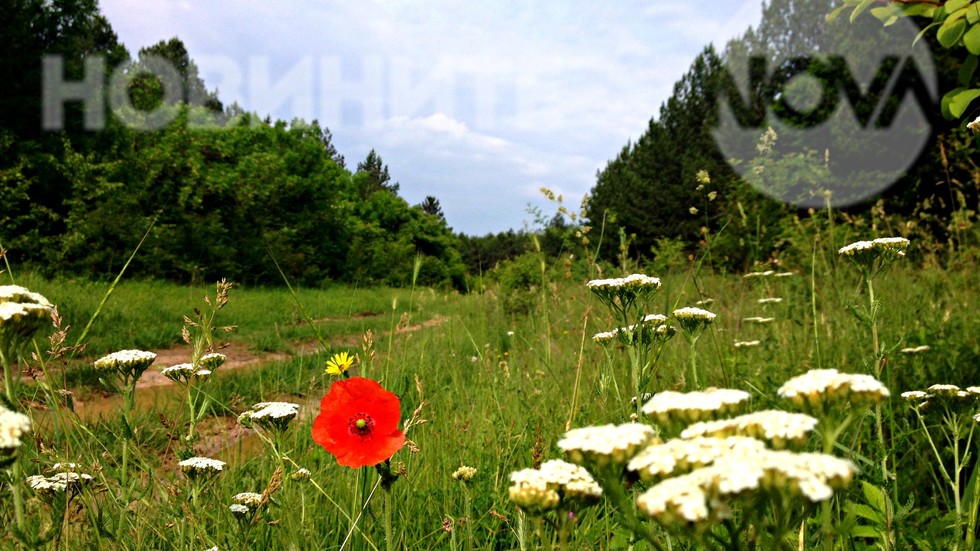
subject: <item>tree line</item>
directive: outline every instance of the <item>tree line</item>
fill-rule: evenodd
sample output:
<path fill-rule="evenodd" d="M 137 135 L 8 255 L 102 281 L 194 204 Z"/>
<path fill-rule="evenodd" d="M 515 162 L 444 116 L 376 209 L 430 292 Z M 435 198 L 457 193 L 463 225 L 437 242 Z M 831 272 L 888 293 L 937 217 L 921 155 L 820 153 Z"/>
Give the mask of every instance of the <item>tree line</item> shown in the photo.
<path fill-rule="evenodd" d="M 277 284 L 284 275 L 303 285 L 324 285 L 334 281 L 394 285 L 420 284 L 468 289 L 473 279 L 524 256 L 603 261 L 624 265 L 627 258 L 655 268 L 672 267 L 691 255 L 710 248 L 712 261 L 719 269 L 746 270 L 793 243 L 794 222 L 815 212 L 774 200 L 750 186 L 720 150 L 712 133 L 719 125 L 719 100 L 729 98 L 743 121 L 758 119 L 766 107 L 751 98 L 776 98 L 776 77 L 751 80 L 749 91 L 734 88 L 727 68 L 738 58 L 776 59 L 821 49 L 832 1 L 774 0 L 765 5 L 762 23 L 719 49 L 708 45 L 695 60 L 642 134 L 628 143 L 596 174 L 596 182 L 577 217 L 561 206 L 553 217 L 533 210 L 534 228 L 481 236 L 453 234 L 434 196 L 417 205 L 407 204 L 376 150 L 351 168 L 333 145 L 331 131 L 316 121 L 262 119 L 236 104 L 224 105 L 216 91 L 209 90 L 178 37 L 143 48 L 133 57 L 121 44 L 94 0 L 0 0 L 7 15 L 1 25 L 7 43 L 0 67 L 0 242 L 13 261 L 45 273 L 105 278 L 119 272 L 138 243 L 143 243 L 128 270 L 132 275 L 194 282 L 224 277 L 247 284 Z M 975 244 L 978 171 L 970 157 L 974 143 L 961 122 L 934 118 L 925 150 L 891 188 L 866 202 L 835 210 L 833 217 L 860 217 L 885 206 L 940 243 Z M 65 81 L 82 81 L 86 75 L 86 59 L 99 54 L 108 67 L 127 67 L 126 108 L 116 111 L 97 132 L 86 127 L 86 113 L 80 102 L 65 102 L 62 129 L 44 130 L 43 54 L 58 54 Z M 781 130 L 761 128 L 750 146 L 766 152 L 746 162 L 789 191 L 802 182 L 833 179 L 835 166 L 875 157 L 865 146 L 834 152 L 800 151 Z M 177 70 L 182 94 L 174 101 L 160 81 L 140 68 L 161 57 Z M 956 86 L 962 63 L 937 47 L 933 52 L 941 91 Z M 153 110 L 164 113 L 167 123 L 155 131 L 140 130 L 133 122 Z M 826 115 L 814 108 L 795 124 Z M 874 58 L 871 51 L 855 49 L 853 58 Z"/>
<path fill-rule="evenodd" d="M 683 76 L 642 135 L 626 144 L 599 172 L 586 211 L 592 225 L 602 222 L 610 233 L 627 235 L 632 256 L 653 260 L 662 252 L 673 253 L 677 244 L 690 253 L 704 249 L 710 240 L 712 259 L 718 267 L 742 271 L 791 245 L 794 224 L 813 215 L 826 216 L 818 195 L 801 208 L 774 199 L 746 183 L 746 168 L 760 174 L 785 197 L 816 182 L 827 182 L 837 196 L 860 191 L 859 186 L 887 176 L 890 166 L 882 166 L 882 151 L 856 141 L 836 150 L 807 150 L 804 144 L 792 142 L 787 127 L 817 127 L 835 104 L 827 101 L 800 112 L 779 113 L 780 101 L 773 101 L 772 107 L 783 120 L 757 129 L 754 139 L 741 145 L 756 156 L 742 160 L 752 165 L 739 167 L 721 152 L 713 133 L 719 126 L 720 104 L 727 102 L 741 121 L 764 120 L 767 104 L 754 98 L 778 100 L 776 85 L 786 84 L 792 74 L 807 74 L 837 83 L 819 72 L 833 66 L 833 58 L 801 68 L 815 52 L 828 52 L 831 45 L 847 52 L 847 62 L 881 67 L 875 78 L 893 76 L 906 67 L 884 57 L 860 33 L 891 32 L 875 19 L 862 28 L 841 19 L 831 33 L 827 16 L 837 4 L 831 0 L 772 0 L 764 5 L 762 23 L 719 49 L 708 45 Z M 909 221 L 909 227 L 892 229 L 928 236 L 932 242 L 974 246 L 977 242 L 976 216 L 980 174 L 970 157 L 976 148 L 964 121 L 942 119 L 939 98 L 927 94 L 926 85 L 901 73 L 894 96 L 878 95 L 885 81 L 840 84 L 853 104 L 854 117 L 873 126 L 892 124 L 901 102 L 919 102 L 932 127 L 922 151 L 892 186 L 857 203 L 834 209 L 830 216 L 849 218 L 868 216 L 877 208 Z M 928 48 L 934 60 L 940 94 L 961 84 L 963 62 L 936 45 L 933 34 L 925 34 L 915 48 Z M 729 70 L 734 62 L 747 59 L 764 61 L 748 68 L 771 71 L 769 79 L 754 74 L 745 79 L 749 90 L 737 89 Z M 830 132 L 845 132 L 828 123 Z M 906 47 L 913 52 L 911 38 Z"/>

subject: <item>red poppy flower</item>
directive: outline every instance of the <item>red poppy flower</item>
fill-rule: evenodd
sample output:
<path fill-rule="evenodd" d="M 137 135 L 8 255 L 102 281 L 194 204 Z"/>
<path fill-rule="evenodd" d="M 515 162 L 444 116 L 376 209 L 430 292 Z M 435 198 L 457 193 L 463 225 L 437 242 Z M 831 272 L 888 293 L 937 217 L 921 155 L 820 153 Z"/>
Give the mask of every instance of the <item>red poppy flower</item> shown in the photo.
<path fill-rule="evenodd" d="M 406 443 L 405 435 L 398 428 L 400 417 L 400 402 L 397 396 L 381 387 L 377 382 L 359 376 L 335 381 L 321 401 L 320 412 L 313 423 L 312 434 L 314 441 L 336 457 L 340 465 L 354 468 L 375 465 L 388 459 Z"/>

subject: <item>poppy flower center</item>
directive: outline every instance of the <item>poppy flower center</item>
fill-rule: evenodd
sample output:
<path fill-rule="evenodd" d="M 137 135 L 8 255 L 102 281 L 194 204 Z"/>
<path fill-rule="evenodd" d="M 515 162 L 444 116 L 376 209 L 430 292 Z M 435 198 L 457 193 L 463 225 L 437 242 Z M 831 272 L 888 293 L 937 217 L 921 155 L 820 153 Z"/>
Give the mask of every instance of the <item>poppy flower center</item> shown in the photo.
<path fill-rule="evenodd" d="M 364 413 L 358 413 L 349 419 L 348 426 L 351 434 L 361 437 L 365 437 L 370 436 L 375 424 L 374 420 L 368 415 Z"/>

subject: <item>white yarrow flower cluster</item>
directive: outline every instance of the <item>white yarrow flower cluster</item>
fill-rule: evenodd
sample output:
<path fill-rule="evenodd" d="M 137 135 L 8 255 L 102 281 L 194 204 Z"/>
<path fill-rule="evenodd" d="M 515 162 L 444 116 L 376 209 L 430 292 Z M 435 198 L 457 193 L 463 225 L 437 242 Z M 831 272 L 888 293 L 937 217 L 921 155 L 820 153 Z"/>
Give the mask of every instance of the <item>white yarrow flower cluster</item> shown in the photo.
<path fill-rule="evenodd" d="M 593 341 L 600 344 L 606 344 L 610 343 L 618 338 L 619 334 L 619 329 L 614 331 L 609 331 L 596 333 L 592 338 Z"/>
<path fill-rule="evenodd" d="M 958 385 L 946 384 L 933 384 L 924 391 L 918 390 L 908 391 L 901 394 L 902 398 L 910 403 L 915 409 L 926 408 L 934 403 L 938 403 L 946 407 L 958 410 L 972 406 L 980 401 L 980 387 L 972 386 L 962 390 Z"/>
<path fill-rule="evenodd" d="M 286 429 L 288 425 L 298 414 L 300 405 L 287 402 L 262 402 L 253 405 L 251 409 L 244 412 L 238 417 L 240 423 L 247 426 L 257 425 L 261 428 L 278 431 L 282 431 Z"/>
<path fill-rule="evenodd" d="M 263 496 L 261 493 L 251 492 L 241 492 L 232 497 L 232 501 L 237 504 L 243 505 L 250 508 L 255 508 L 261 505 Z"/>
<path fill-rule="evenodd" d="M 686 428 L 681 434 L 682 439 L 709 436 L 719 437 L 730 436 L 748 436 L 769 442 L 774 448 L 781 449 L 793 445 L 802 446 L 819 423 L 817 419 L 808 415 L 777 410 L 763 410 L 727 419 L 695 423 Z"/>
<path fill-rule="evenodd" d="M 22 303 L 35 304 L 52 308 L 53 304 L 44 296 L 19 285 L 0 285 L 0 303 Z"/>
<path fill-rule="evenodd" d="M 610 289 L 617 290 L 625 288 L 660 288 L 662 284 L 661 279 L 641 274 L 632 274 L 624 278 L 615 278 L 592 280 L 586 284 L 589 289 Z"/>
<path fill-rule="evenodd" d="M 161 370 L 161 374 L 176 382 L 187 382 L 194 374 L 194 368 L 192 364 L 188 363 L 180 363 L 165 368 Z"/>
<path fill-rule="evenodd" d="M 762 341 L 756 340 L 751 341 L 734 341 L 733 345 L 736 349 L 745 348 L 755 347 L 760 345 Z"/>
<path fill-rule="evenodd" d="M 632 274 L 624 278 L 597 279 L 589 281 L 585 286 L 609 305 L 614 305 L 617 301 L 622 308 L 629 308 L 638 301 L 645 301 L 661 288 L 662 284 L 661 279 L 641 274 Z"/>
<path fill-rule="evenodd" d="M 760 324 L 766 324 L 775 321 L 775 317 L 768 317 L 755 316 L 743 318 L 743 322 L 755 323 Z"/>
<path fill-rule="evenodd" d="M 655 342 L 665 342 L 676 334 L 676 329 L 666 324 L 667 317 L 661 314 L 648 314 L 637 324 L 618 328 L 612 331 L 596 333 L 593 337 L 593 341 L 600 344 L 607 344 L 618 339 L 625 345 L 648 344 Z"/>
<path fill-rule="evenodd" d="M 913 391 L 908 391 L 904 392 L 900 395 L 902 399 L 912 402 L 917 402 L 928 399 L 930 396 L 928 393 L 920 390 L 915 390 Z"/>
<path fill-rule="evenodd" d="M 906 250 L 910 243 L 908 239 L 901 237 L 890 237 L 886 238 L 877 238 L 872 241 L 873 246 L 877 249 L 898 254 L 899 256 L 904 255 Z"/>
<path fill-rule="evenodd" d="M 757 303 L 762 304 L 770 304 L 781 303 L 784 299 L 777 297 L 768 297 L 764 298 L 757 299 Z"/>
<path fill-rule="evenodd" d="M 889 237 L 887 238 L 878 238 L 870 241 L 866 240 L 854 242 L 839 249 L 839 254 L 847 257 L 866 268 L 872 268 L 879 259 L 884 261 L 896 257 L 903 257 L 910 242 L 908 239 L 900 237 Z"/>
<path fill-rule="evenodd" d="M 628 470 L 637 473 L 642 480 L 649 482 L 689 472 L 712 464 L 721 459 L 755 455 L 766 449 L 765 444 L 758 439 L 740 436 L 732 436 L 720 438 L 713 437 L 686 439 L 672 439 L 664 443 L 650 445 L 638 453 L 627 465 Z"/>
<path fill-rule="evenodd" d="M 641 412 L 653 420 L 659 423 L 681 422 L 686 423 L 701 421 L 736 412 L 741 404 L 745 403 L 752 397 L 745 390 L 709 388 L 705 390 L 688 392 L 664 391 L 656 394 L 641 407 Z"/>
<path fill-rule="evenodd" d="M 700 308 L 694 307 L 685 307 L 674 310 L 673 316 L 679 320 L 687 320 L 687 319 L 707 322 L 711 322 L 716 318 L 716 314 Z"/>
<path fill-rule="evenodd" d="M 601 498 L 602 490 L 587 470 L 582 467 L 560 460 L 549 460 L 542 464 L 540 469 L 525 469 L 511 473 L 510 478 L 512 484 L 509 489 L 509 498 L 517 505 L 530 512 L 542 512 L 554 509 L 561 504 L 573 510 L 593 504 Z"/>
<path fill-rule="evenodd" d="M 12 455 L 22 444 L 22 438 L 27 434 L 31 432 L 32 427 L 31 420 L 27 415 L 17 412 L 9 410 L 0 404 L 0 458 Z"/>
<path fill-rule="evenodd" d="M 928 345 L 918 345 L 920 346 L 902 348 L 900 351 L 901 353 L 911 355 L 920 354 L 931 349 Z"/>
<path fill-rule="evenodd" d="M 222 471 L 226 463 L 223 461 L 205 457 L 197 456 L 178 462 L 179 467 L 189 478 L 204 477 L 214 475 Z"/>
<path fill-rule="evenodd" d="M 700 308 L 694 307 L 683 307 L 673 311 L 672 315 L 691 338 L 696 338 L 702 330 L 715 321 L 716 314 Z"/>
<path fill-rule="evenodd" d="M 575 463 L 601 466 L 610 465 L 623 465 L 641 449 L 650 443 L 656 437 L 653 428 L 647 425 L 638 423 L 625 423 L 627 424 L 583 427 L 569 430 L 557 444 L 569 460 Z"/>
<path fill-rule="evenodd" d="M 554 485 L 537 469 L 523 469 L 511 473 L 510 477 L 511 485 L 508 491 L 509 498 L 514 504 L 531 513 L 545 512 L 556 508 L 560 502 L 560 497 Z"/>
<path fill-rule="evenodd" d="M 853 256 L 864 252 L 868 252 L 873 249 L 873 245 L 872 241 L 865 241 L 857 241 L 840 248 L 838 252 L 839 254 L 847 256 Z"/>
<path fill-rule="evenodd" d="M 735 454 L 717 458 L 711 465 L 699 468 L 689 473 L 667 479 L 655 485 L 638 497 L 637 504 L 643 512 L 664 524 L 703 527 L 707 521 L 728 518 L 731 513 L 729 502 L 744 495 L 752 497 L 756 492 L 779 492 L 801 497 L 814 504 L 831 498 L 835 492 L 848 486 L 859 470 L 851 461 L 820 453 L 797 453 L 762 449 L 754 450 L 748 454 Z"/>
<path fill-rule="evenodd" d="M 129 349 L 115 352 L 102 357 L 94 362 L 94 366 L 97 371 L 101 373 L 114 373 L 126 378 L 131 378 L 136 379 L 156 360 L 156 354 L 152 352 Z"/>
<path fill-rule="evenodd" d="M 676 525 L 691 527 L 701 527 L 709 520 L 708 497 L 701 487 L 699 476 L 692 474 L 667 479 L 649 489 L 637 497 L 637 505 L 640 511 L 667 526 Z"/>
<path fill-rule="evenodd" d="M 198 368 L 212 372 L 225 363 L 226 359 L 226 355 L 219 353 L 209 353 L 202 356 L 201 357 L 198 362 Z"/>
<path fill-rule="evenodd" d="M 889 391 L 880 381 L 870 375 L 860 374 L 841 373 L 834 369 L 816 369 L 790 379 L 779 388 L 778 395 L 791 401 L 798 406 L 818 410 L 828 407 L 833 407 L 833 403 L 841 403 L 846 402 L 857 405 L 868 405 L 880 402 L 891 395 Z"/>
<path fill-rule="evenodd" d="M 9 353 L 27 343 L 36 332 L 46 325 L 50 323 L 53 306 L 44 296 L 17 285 L 5 285 L 0 287 L 0 350 L 5 350 Z"/>
<path fill-rule="evenodd" d="M 477 469 L 472 467 L 463 465 L 454 471 L 451 475 L 453 479 L 466 483 L 471 481 L 475 477 L 477 473 Z"/>
<path fill-rule="evenodd" d="M 43 498 L 49 499 L 60 493 L 67 493 L 70 497 L 75 494 L 80 490 L 81 486 L 90 482 L 94 479 L 91 475 L 77 471 L 77 467 L 72 464 L 71 469 L 64 469 L 50 476 L 36 475 L 30 476 L 26 480 L 27 485 Z M 61 467 L 61 464 L 57 464 L 52 468 L 56 470 Z"/>

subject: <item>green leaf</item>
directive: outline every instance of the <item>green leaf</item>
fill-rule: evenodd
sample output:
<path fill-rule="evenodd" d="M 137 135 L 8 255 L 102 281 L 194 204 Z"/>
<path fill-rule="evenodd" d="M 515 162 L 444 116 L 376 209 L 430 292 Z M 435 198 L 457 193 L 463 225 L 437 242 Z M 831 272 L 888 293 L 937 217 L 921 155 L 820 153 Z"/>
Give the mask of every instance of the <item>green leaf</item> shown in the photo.
<path fill-rule="evenodd" d="M 853 23 L 859 15 L 868 9 L 876 0 L 862 0 L 861 3 L 856 6 L 852 13 L 850 17 L 850 22 Z"/>
<path fill-rule="evenodd" d="M 882 530 L 871 526 L 858 525 L 853 528 L 850 534 L 852 537 L 861 538 L 882 539 Z"/>
<path fill-rule="evenodd" d="M 962 37 L 965 32 L 967 24 L 962 18 L 954 19 L 951 18 L 942 24 L 937 32 L 937 37 L 941 45 L 945 48 L 950 48 L 956 45 Z"/>
<path fill-rule="evenodd" d="M 931 24 L 922 29 L 917 35 L 913 41 L 912 44 L 914 47 L 920 39 L 925 36 L 926 32 L 933 27 L 940 23 L 931 23 Z"/>
<path fill-rule="evenodd" d="M 862 492 L 868 504 L 878 511 L 885 512 L 887 509 L 887 498 L 884 490 L 876 486 L 862 480 Z"/>
<path fill-rule="evenodd" d="M 853 503 L 849 503 L 847 510 L 850 512 L 864 519 L 880 524 L 884 524 L 884 518 L 882 514 L 873 508 L 867 505 Z"/>
<path fill-rule="evenodd" d="M 967 49 L 971 54 L 980 55 L 980 25 L 974 25 L 964 34 L 963 39 L 964 43 Z"/>
<path fill-rule="evenodd" d="M 828 22 L 833 22 L 847 6 L 845 5 L 841 5 L 833 10 L 828 14 L 825 19 Z"/>
<path fill-rule="evenodd" d="M 972 89 L 961 88 L 957 88 L 943 95 L 942 102 L 948 107 L 949 115 L 953 118 L 960 118 L 975 98 L 980 97 L 980 89 L 970 88 Z"/>
<path fill-rule="evenodd" d="M 967 11 L 966 18 L 969 23 L 974 24 L 980 21 L 980 4 L 975 3 L 968 7 Z"/>
<path fill-rule="evenodd" d="M 961 85 L 968 86 L 978 65 L 978 58 L 976 55 L 970 54 L 963 62 L 960 67 L 958 74 L 958 79 Z"/>
<path fill-rule="evenodd" d="M 906 5 L 905 10 L 905 15 L 912 17 L 925 17 L 930 19 L 934 18 L 937 8 L 935 5 L 923 4 L 915 4 L 913 5 Z"/>
<path fill-rule="evenodd" d="M 944 7 L 948 13 L 952 13 L 968 5 L 972 0 L 947 0 L 944 5 Z"/>
<path fill-rule="evenodd" d="M 870 12 L 874 17 L 882 21 L 884 26 L 887 27 L 892 25 L 905 15 L 904 10 L 901 5 L 895 4 L 890 4 L 883 7 L 872 8 Z"/>

